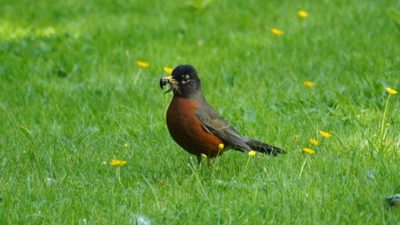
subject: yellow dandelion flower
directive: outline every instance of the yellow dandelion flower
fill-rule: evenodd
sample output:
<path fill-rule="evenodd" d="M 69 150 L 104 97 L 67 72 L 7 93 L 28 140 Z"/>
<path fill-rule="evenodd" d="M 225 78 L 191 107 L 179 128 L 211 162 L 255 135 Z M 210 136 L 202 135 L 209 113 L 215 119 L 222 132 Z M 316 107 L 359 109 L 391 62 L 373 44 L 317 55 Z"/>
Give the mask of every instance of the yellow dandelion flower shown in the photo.
<path fill-rule="evenodd" d="M 308 12 L 307 12 L 304 10 L 299 10 L 297 14 L 300 18 L 304 19 L 304 18 L 308 17 Z"/>
<path fill-rule="evenodd" d="M 224 148 L 224 144 L 222 143 L 218 145 L 218 149 L 221 150 L 225 149 Z"/>
<path fill-rule="evenodd" d="M 251 157 L 254 157 L 255 156 L 257 152 L 253 150 L 252 149 L 249 153 L 248 151 L 248 155 Z"/>
<path fill-rule="evenodd" d="M 305 147 L 304 149 L 303 147 L 303 152 L 309 154 L 313 154 L 317 153 L 313 150 L 309 148 Z"/>
<path fill-rule="evenodd" d="M 164 71 L 169 75 L 171 75 L 173 70 L 173 68 L 171 67 L 164 67 Z"/>
<path fill-rule="evenodd" d="M 149 63 L 145 61 L 137 60 L 136 63 L 139 67 L 143 68 L 147 68 L 151 65 Z"/>
<path fill-rule="evenodd" d="M 332 137 L 332 134 L 329 133 L 324 131 L 319 131 L 320 135 L 324 138 L 328 138 Z"/>
<path fill-rule="evenodd" d="M 110 165 L 115 166 L 123 166 L 127 164 L 127 162 L 123 160 L 119 160 L 113 159 L 112 161 L 111 159 Z"/>
<path fill-rule="evenodd" d="M 316 83 L 311 81 L 305 81 L 304 80 L 303 85 L 307 87 L 312 87 L 316 85 Z"/>
<path fill-rule="evenodd" d="M 387 89 L 386 87 L 386 91 L 387 93 L 392 95 L 397 94 L 397 90 L 393 89 L 388 87 Z"/>
<path fill-rule="evenodd" d="M 319 142 L 315 139 L 310 139 L 310 144 L 315 146 L 318 145 Z"/>
<path fill-rule="evenodd" d="M 271 31 L 274 35 L 279 36 L 283 35 L 285 33 L 281 30 L 276 28 L 272 28 Z"/>

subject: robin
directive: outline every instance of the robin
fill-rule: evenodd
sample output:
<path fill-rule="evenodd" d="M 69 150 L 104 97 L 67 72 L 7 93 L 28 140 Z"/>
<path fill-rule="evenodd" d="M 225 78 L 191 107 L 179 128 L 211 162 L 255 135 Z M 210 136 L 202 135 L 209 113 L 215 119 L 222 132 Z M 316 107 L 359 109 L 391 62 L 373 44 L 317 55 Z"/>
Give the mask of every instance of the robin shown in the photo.
<path fill-rule="evenodd" d="M 242 136 L 229 124 L 223 119 L 221 115 L 208 104 L 205 99 L 202 92 L 200 80 L 194 67 L 190 65 L 179 65 L 172 71 L 172 75 L 160 79 L 160 87 L 163 88 L 167 83 L 171 87 L 165 93 L 173 91 L 173 97 L 167 111 L 166 118 L 168 130 L 173 139 L 184 149 L 190 153 L 197 156 L 199 163 L 203 154 L 209 158 L 213 158 L 223 154 L 225 150 L 232 149 L 244 152 L 249 152 L 253 150 L 259 152 L 270 155 L 285 154 L 286 151 L 277 147 L 255 140 Z"/>

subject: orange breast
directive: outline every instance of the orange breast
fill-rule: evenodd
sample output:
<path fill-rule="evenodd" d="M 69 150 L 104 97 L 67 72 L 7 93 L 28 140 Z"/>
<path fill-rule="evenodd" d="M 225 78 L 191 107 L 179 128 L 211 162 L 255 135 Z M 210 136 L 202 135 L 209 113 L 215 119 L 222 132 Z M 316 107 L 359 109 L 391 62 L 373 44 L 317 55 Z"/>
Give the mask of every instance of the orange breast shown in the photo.
<path fill-rule="evenodd" d="M 204 154 L 210 157 L 214 157 L 223 153 L 224 152 L 217 147 L 223 142 L 221 139 L 214 135 L 205 131 L 200 122 L 196 117 L 194 113 L 198 106 L 187 98 L 174 97 L 167 111 L 167 124 L 170 134 L 175 141 L 183 148 L 190 153 L 195 155 L 199 155 Z"/>

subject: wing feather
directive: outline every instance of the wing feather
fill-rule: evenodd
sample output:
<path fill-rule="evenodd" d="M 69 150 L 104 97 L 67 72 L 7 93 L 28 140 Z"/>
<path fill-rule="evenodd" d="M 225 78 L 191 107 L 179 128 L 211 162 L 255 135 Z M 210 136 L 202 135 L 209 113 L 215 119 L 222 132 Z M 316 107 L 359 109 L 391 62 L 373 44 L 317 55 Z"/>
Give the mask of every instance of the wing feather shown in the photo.
<path fill-rule="evenodd" d="M 225 121 L 219 113 L 212 108 L 208 106 L 204 106 L 196 109 L 195 114 L 197 118 L 201 123 L 204 129 L 208 132 L 213 134 L 217 136 L 224 141 L 226 145 L 240 151 L 251 151 L 250 147 L 245 143 L 246 139 L 241 136 L 234 128 Z"/>

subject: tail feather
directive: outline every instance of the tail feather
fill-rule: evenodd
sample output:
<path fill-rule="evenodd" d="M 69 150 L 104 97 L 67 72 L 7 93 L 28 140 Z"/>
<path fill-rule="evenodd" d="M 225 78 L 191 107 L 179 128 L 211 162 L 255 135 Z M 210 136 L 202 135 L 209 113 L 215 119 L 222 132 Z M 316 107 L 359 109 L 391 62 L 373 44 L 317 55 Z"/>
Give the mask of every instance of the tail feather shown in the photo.
<path fill-rule="evenodd" d="M 246 143 L 252 150 L 266 154 L 272 155 L 275 156 L 278 154 L 284 154 L 288 153 L 284 150 L 279 148 L 262 142 L 255 140 L 250 140 L 246 141 Z"/>

